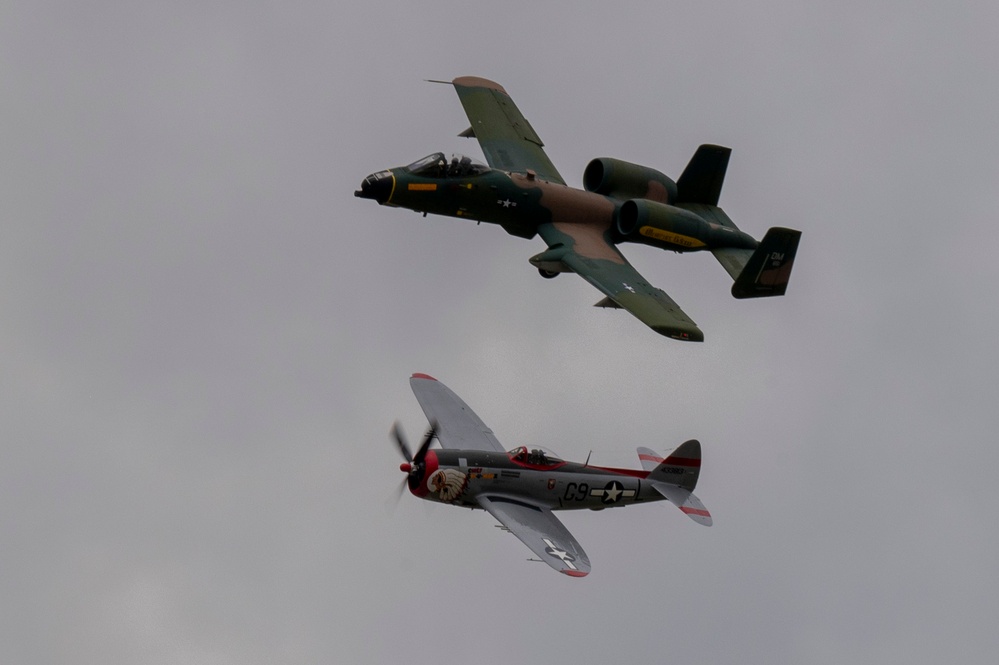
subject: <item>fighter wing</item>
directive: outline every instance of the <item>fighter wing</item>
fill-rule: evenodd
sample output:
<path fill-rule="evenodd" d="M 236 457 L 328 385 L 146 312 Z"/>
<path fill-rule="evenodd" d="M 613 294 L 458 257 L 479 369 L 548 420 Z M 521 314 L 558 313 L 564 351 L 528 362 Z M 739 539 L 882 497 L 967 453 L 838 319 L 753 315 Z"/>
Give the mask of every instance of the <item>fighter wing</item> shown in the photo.
<path fill-rule="evenodd" d="M 429 375 L 417 373 L 410 378 L 411 387 L 429 421 L 437 423 L 437 438 L 443 448 L 471 450 L 505 451 L 492 432 L 476 414 L 449 388 Z"/>
<path fill-rule="evenodd" d="M 538 506 L 515 498 L 495 495 L 489 496 L 481 495 L 476 499 L 480 505 L 538 556 L 543 561 L 559 572 L 575 577 L 587 576 L 591 568 L 587 555 L 572 535 L 548 508 Z"/>
<path fill-rule="evenodd" d="M 580 275 L 607 296 L 596 306 L 623 308 L 661 335 L 685 341 L 703 341 L 703 334 L 696 325 L 665 292 L 649 284 L 604 235 L 604 230 L 579 224 L 547 223 L 539 226 L 538 232 L 549 246 L 549 250 L 533 258 L 532 263 L 540 264 L 560 262 L 564 267 Z"/>
<path fill-rule="evenodd" d="M 507 171 L 524 173 L 531 169 L 542 179 L 561 184 L 565 184 L 557 170 L 543 150 L 544 144 L 502 86 L 492 81 L 476 77 L 458 77 L 452 82 L 472 126 L 460 135 L 478 139 L 488 164 L 492 167 Z"/>

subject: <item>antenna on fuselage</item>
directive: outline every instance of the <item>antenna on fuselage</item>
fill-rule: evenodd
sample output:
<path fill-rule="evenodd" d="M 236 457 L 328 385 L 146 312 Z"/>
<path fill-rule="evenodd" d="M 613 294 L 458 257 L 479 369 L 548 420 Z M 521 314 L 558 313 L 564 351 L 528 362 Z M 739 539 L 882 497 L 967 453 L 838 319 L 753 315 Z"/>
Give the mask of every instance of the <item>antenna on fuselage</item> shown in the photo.
<path fill-rule="evenodd" d="M 592 450 L 591 450 L 588 455 L 585 462 L 584 463 L 584 468 L 588 466 L 588 463 L 590 458 L 592 454 Z"/>

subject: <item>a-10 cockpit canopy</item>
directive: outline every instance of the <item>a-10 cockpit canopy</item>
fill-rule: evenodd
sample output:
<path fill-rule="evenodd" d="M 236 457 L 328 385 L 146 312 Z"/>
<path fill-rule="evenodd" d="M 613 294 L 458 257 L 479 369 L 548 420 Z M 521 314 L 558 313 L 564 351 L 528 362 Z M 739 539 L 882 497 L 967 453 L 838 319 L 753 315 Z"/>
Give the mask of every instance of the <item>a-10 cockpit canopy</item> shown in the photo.
<path fill-rule="evenodd" d="M 462 177 L 476 176 L 489 171 L 489 167 L 464 155 L 453 155 L 449 163 L 443 153 L 437 152 L 421 159 L 405 167 L 407 171 L 414 175 L 431 178 Z"/>

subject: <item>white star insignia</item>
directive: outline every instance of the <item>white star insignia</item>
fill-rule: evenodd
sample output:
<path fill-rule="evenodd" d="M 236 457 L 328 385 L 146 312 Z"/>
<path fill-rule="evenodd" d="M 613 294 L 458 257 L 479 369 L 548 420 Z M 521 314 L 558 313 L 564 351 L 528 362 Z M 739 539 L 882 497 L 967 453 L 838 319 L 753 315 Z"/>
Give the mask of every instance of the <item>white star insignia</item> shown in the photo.
<path fill-rule="evenodd" d="M 546 538 L 542 540 L 549 546 L 546 549 L 546 553 L 561 560 L 572 570 L 577 570 L 576 566 L 571 562 L 575 561 L 574 557 L 564 550 L 558 548 L 550 539 Z"/>

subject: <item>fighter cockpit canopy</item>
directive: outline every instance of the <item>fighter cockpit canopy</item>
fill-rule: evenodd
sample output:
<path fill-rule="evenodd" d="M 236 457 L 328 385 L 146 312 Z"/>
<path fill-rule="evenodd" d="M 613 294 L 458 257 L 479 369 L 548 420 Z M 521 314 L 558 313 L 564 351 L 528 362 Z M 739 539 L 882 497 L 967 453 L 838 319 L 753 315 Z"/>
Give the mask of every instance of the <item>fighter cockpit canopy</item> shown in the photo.
<path fill-rule="evenodd" d="M 524 445 L 511 450 L 507 454 L 513 462 L 523 466 L 544 467 L 550 467 L 565 464 L 563 460 L 541 449 L 536 448 L 529 451 Z"/>
<path fill-rule="evenodd" d="M 432 178 L 459 177 L 466 177 L 479 175 L 488 171 L 489 167 L 464 155 L 453 155 L 449 163 L 443 153 L 438 152 L 423 158 L 405 167 L 413 175 Z"/>

